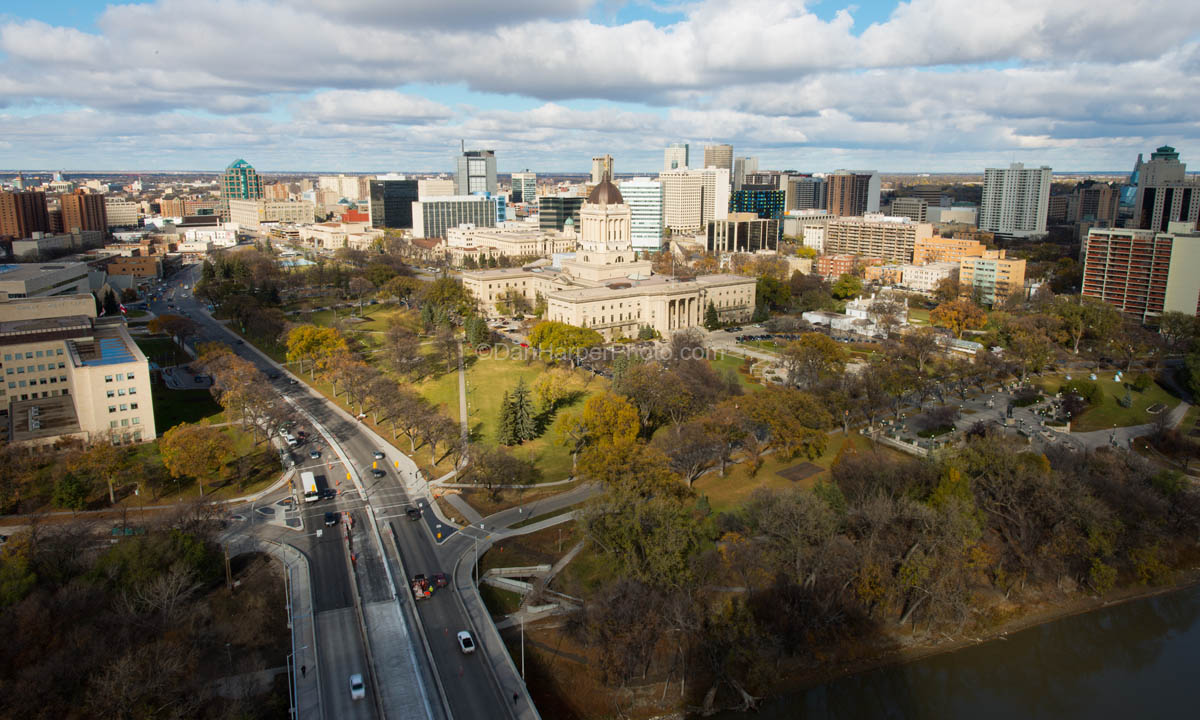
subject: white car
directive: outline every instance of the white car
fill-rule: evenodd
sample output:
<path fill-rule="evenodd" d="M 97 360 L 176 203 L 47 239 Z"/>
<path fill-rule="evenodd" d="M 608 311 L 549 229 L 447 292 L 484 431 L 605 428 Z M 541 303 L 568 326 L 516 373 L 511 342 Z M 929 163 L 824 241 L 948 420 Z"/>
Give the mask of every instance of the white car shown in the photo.
<path fill-rule="evenodd" d="M 362 674 L 351 674 L 349 679 L 350 685 L 350 693 L 353 700 L 360 700 L 365 698 L 365 687 Z"/>
<path fill-rule="evenodd" d="M 472 654 L 475 650 L 475 643 L 470 633 L 464 630 L 457 633 L 457 641 L 463 654 Z"/>

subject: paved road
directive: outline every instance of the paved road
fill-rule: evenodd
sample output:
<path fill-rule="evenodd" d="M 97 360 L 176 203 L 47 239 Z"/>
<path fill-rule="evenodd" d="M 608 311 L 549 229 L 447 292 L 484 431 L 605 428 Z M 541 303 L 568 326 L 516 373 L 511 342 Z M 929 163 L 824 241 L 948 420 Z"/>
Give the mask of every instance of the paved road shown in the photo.
<path fill-rule="evenodd" d="M 403 511 L 414 502 L 404 488 L 415 468 L 409 459 L 388 447 L 386 476 L 378 481 L 370 475 L 377 446 L 363 426 L 302 385 L 291 384 L 286 375 L 272 384 L 329 434 L 362 482 L 367 498 L 347 486 L 336 501 L 322 501 L 304 512 L 309 533 L 329 502 L 355 517 L 354 543 L 357 585 L 370 624 L 380 613 L 380 604 L 389 604 L 394 590 L 403 612 L 414 611 L 421 628 L 379 627 L 380 632 L 403 633 L 414 654 L 408 672 L 418 672 L 428 691 L 434 716 L 443 716 L 435 688 L 440 685 L 451 713 L 456 718 L 513 717 L 513 691 L 525 692 L 508 676 L 502 683 L 492 665 L 497 659 L 486 637 L 477 637 L 481 652 L 465 657 L 459 650 L 454 637 L 459 630 L 475 628 L 457 594 L 448 587 L 427 600 L 413 601 L 404 581 L 404 574 L 444 572 L 451 575 L 461 547 L 446 549 L 435 541 L 437 519 L 427 511 L 425 522 L 409 522 Z M 345 575 L 345 558 L 338 562 L 332 541 L 306 534 L 292 541 L 309 555 L 313 567 L 319 630 L 323 613 L 337 613 L 347 606 L 348 581 L 342 589 L 334 578 Z M 367 649 L 331 647 L 329 656 L 319 647 L 322 665 L 334 665 L 329 681 L 322 674 L 322 685 L 333 683 L 324 695 L 349 695 L 345 679 Z M 176 290 L 166 296 L 200 325 L 196 341 L 235 341 L 225 329 L 209 317 L 187 291 Z M 384 538 L 384 553 L 399 549 L 399 557 L 382 557 L 365 535 L 372 506 Z M 377 666 L 396 669 L 399 653 L 390 643 L 378 643 L 373 633 L 371 643 Z M 397 693 L 388 682 L 382 697 L 385 708 L 392 717 L 414 717 L 425 714 L 418 708 L 398 708 L 389 702 Z M 234 344 L 235 351 L 267 373 L 276 367 L 247 346 Z M 188 278 L 173 284 L 191 284 L 199 274 L 196 267 L 178 274 Z M 427 639 L 435 668 L 428 668 L 421 631 Z M 520 717 L 537 717 L 521 700 Z M 344 468 L 334 465 L 336 470 L 345 487 Z M 388 585 L 388 570 L 398 587 Z M 336 632 L 352 632 L 344 624 Z M 152 310 L 160 312 L 161 300 Z M 335 588 L 321 587 L 329 581 Z M 335 708 L 329 698 L 325 706 Z"/>

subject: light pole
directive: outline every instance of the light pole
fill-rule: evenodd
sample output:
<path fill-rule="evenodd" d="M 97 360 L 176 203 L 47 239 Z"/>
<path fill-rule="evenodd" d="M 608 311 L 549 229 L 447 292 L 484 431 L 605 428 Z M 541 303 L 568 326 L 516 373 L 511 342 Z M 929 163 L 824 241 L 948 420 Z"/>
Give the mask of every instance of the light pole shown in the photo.
<path fill-rule="evenodd" d="M 475 559 L 473 567 L 473 582 L 478 586 L 478 536 L 474 536 L 474 541 Z M 484 530 L 484 523 L 480 522 L 480 531 Z"/>

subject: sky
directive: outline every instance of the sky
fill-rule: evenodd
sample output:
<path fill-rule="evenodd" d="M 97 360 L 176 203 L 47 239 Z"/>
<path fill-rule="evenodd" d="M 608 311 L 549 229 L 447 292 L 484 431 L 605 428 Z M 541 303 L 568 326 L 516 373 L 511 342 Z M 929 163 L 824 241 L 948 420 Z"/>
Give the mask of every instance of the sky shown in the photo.
<path fill-rule="evenodd" d="M 1017 162 L 1068 171 L 1131 170 L 1137 155 L 1168 143 L 1200 169 L 1200 3 L 1193 0 L 866 0 L 846 5 L 829 0 L 628 0 L 172 0 L 108 5 L 88 0 L 0 0 L 0 169 L 219 170 L 240 156 L 262 171 L 450 171 L 459 147 L 495 149 L 499 171 L 587 172 L 593 155 L 613 154 L 616 173 L 657 172 L 668 143 L 687 142 L 696 158 L 706 143 L 732 143 L 735 156 L 757 156 L 761 168 L 822 172 L 843 168 L 904 172 L 973 172 Z"/>

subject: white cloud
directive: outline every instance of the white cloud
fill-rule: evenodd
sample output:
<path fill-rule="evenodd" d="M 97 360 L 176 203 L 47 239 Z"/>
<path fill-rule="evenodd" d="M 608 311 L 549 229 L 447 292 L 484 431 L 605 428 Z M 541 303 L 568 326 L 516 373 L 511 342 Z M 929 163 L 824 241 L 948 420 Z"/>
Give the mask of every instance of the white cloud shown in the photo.
<path fill-rule="evenodd" d="M 333 90 L 319 93 L 310 99 L 296 105 L 294 113 L 296 117 L 325 122 L 340 122 L 350 124 L 418 124 L 448 119 L 453 112 L 446 106 L 423 97 L 386 90 Z"/>

